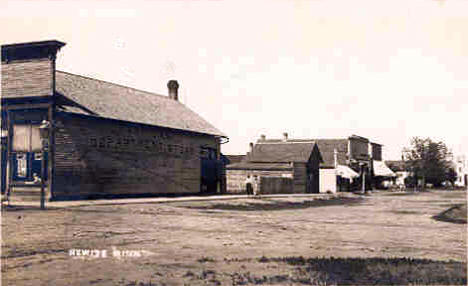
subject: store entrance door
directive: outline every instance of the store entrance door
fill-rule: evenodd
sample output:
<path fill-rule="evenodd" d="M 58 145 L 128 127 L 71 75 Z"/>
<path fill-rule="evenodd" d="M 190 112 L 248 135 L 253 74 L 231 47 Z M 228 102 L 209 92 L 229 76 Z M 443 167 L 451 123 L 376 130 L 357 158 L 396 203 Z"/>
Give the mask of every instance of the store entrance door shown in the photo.
<path fill-rule="evenodd" d="M 43 158 L 40 139 L 39 132 L 39 124 L 13 124 L 13 143 L 11 156 L 12 168 L 12 175 L 13 183 L 30 183 L 32 182 L 39 183 L 41 175 L 41 162 Z M 47 158 L 44 158 L 46 162 L 47 167 Z"/>
<path fill-rule="evenodd" d="M 41 178 L 41 162 L 43 157 L 41 152 L 17 152 L 12 154 L 13 164 L 13 172 L 12 174 L 14 182 L 39 182 L 38 179 Z M 47 167 L 47 153 L 45 157 Z M 47 178 L 47 171 L 46 174 L 46 180 Z"/>

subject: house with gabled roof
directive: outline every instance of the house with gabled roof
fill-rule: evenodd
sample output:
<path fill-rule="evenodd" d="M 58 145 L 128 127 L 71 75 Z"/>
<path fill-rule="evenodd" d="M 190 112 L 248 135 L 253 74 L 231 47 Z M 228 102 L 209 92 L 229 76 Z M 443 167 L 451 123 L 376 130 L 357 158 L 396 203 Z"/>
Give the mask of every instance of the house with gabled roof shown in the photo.
<path fill-rule="evenodd" d="M 168 81 L 168 97 L 92 78 L 56 70 L 55 60 L 57 53 L 65 44 L 54 40 L 6 45 L 2 46 L 1 76 L 1 127 L 3 136 L 2 159 L 2 190 L 13 194 L 16 186 L 33 186 L 42 181 L 46 183 L 49 200 L 73 197 L 82 198 L 98 196 L 170 194 L 210 192 L 220 192 L 225 188 L 222 177 L 224 173 L 220 145 L 228 140 L 226 135 L 178 100 L 178 82 L 174 80 Z M 40 139 L 39 125 L 44 122 L 48 123 L 50 136 L 45 140 Z M 40 167 L 43 160 L 46 164 L 44 173 Z"/>
<path fill-rule="evenodd" d="M 264 192 L 273 193 L 281 192 L 284 193 L 319 193 L 319 165 L 322 161 L 321 155 L 315 142 L 297 142 L 295 143 L 279 141 L 273 143 L 263 144 L 263 142 L 251 143 L 250 150 L 242 162 L 231 164 L 227 166 L 227 179 L 228 191 L 235 192 L 244 192 L 243 183 L 247 176 L 256 176 L 260 178 L 260 185 L 263 177 L 266 185 L 269 178 L 284 178 L 283 186 L 274 184 L 269 188 L 263 188 Z M 286 183 L 289 179 L 290 183 Z"/>

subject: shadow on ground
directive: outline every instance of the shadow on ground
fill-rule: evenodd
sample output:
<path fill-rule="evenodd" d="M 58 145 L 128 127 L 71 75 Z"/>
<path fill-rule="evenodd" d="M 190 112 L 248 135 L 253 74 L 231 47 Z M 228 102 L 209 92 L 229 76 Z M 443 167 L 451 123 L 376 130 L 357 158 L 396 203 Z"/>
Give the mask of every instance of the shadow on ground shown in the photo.
<path fill-rule="evenodd" d="M 213 210 L 220 210 L 243 211 L 274 211 L 294 209 L 302 209 L 316 207 L 332 206 L 343 205 L 356 205 L 361 203 L 365 200 L 362 198 L 335 198 L 333 199 L 322 199 L 308 200 L 300 202 L 277 201 L 271 200 L 262 200 L 261 202 L 257 203 L 228 204 L 224 203 L 214 204 L 206 206 L 186 206 L 184 207 L 194 209 Z"/>
<path fill-rule="evenodd" d="M 462 224 L 466 224 L 467 222 L 467 205 L 465 204 L 459 204 L 453 206 L 447 210 L 442 212 L 439 214 L 435 216 L 432 218 L 439 221 L 448 222 Z"/>
<path fill-rule="evenodd" d="M 425 259 L 393 258 L 312 258 L 306 259 L 302 257 L 292 257 L 270 258 L 262 257 L 258 261 L 263 263 L 274 262 L 282 262 L 296 266 L 296 277 L 291 282 L 291 277 L 286 275 L 282 277 L 282 281 L 278 281 L 278 277 L 274 277 L 273 281 L 269 281 L 268 277 L 261 283 L 254 284 L 261 284 L 273 282 L 309 284 L 320 284 L 327 285 L 331 284 L 346 285 L 382 285 L 435 284 L 466 285 L 466 263 L 454 261 L 437 261 Z"/>
<path fill-rule="evenodd" d="M 222 285 L 221 281 L 225 281 L 226 275 L 230 276 L 232 285 L 276 285 L 280 284 L 289 285 L 414 285 L 466 285 L 466 263 L 455 261 L 439 261 L 424 259 L 397 258 L 307 258 L 300 257 L 282 257 L 272 258 L 262 257 L 258 259 L 225 259 L 222 263 L 231 264 L 236 263 L 250 265 L 257 263 L 265 264 L 264 268 L 280 269 L 274 265 L 286 264 L 288 268 L 279 267 L 284 271 L 265 273 L 259 273 L 254 270 L 248 271 L 239 270 L 230 273 L 207 269 L 210 263 L 217 264 L 215 260 L 207 258 L 197 261 L 204 266 L 198 271 L 194 269 L 187 271 L 184 277 L 190 279 L 190 284 L 202 285 L 196 282 L 209 283 L 204 285 Z"/>
<path fill-rule="evenodd" d="M 56 210 L 56 208 L 47 207 L 43 210 L 41 209 L 39 205 L 37 206 L 26 206 L 8 205 L 2 205 L 2 211 L 22 211 L 20 212 L 28 211 L 45 211 Z"/>

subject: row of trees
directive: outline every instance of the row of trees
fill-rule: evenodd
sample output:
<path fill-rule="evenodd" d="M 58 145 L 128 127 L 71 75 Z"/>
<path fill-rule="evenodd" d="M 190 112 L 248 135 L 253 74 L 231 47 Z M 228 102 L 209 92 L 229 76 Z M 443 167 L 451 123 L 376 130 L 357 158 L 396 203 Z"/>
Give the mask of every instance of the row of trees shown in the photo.
<path fill-rule="evenodd" d="M 412 173 L 412 177 L 409 177 L 413 180 L 412 184 L 416 184 L 419 180 L 424 188 L 427 182 L 437 187 L 442 185 L 443 182 L 448 181 L 453 185 L 457 178 L 457 174 L 452 163 L 453 155 L 443 141 L 435 142 L 429 138 L 425 138 L 413 137 L 411 141 L 410 147 L 403 149 L 403 159 L 405 163 L 405 169 Z"/>

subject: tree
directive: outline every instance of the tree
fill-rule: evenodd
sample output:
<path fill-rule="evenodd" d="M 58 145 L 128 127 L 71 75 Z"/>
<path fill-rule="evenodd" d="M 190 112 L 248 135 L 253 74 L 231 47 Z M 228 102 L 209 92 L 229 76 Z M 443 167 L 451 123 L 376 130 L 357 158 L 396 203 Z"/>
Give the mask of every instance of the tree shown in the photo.
<path fill-rule="evenodd" d="M 453 167 L 450 167 L 447 171 L 446 176 L 446 180 L 450 182 L 453 188 L 454 185 L 455 187 L 455 182 L 457 179 L 458 175 L 456 171 Z"/>
<path fill-rule="evenodd" d="M 436 186 L 440 186 L 447 176 L 446 176 L 450 167 L 450 163 L 452 155 L 443 141 L 435 142 L 428 138 L 423 139 L 421 138 L 415 137 L 411 139 L 411 147 L 403 149 L 403 155 L 406 160 L 406 164 L 409 170 L 412 171 L 416 180 L 422 180 L 422 187 L 425 187 L 426 183 L 430 183 Z"/>

